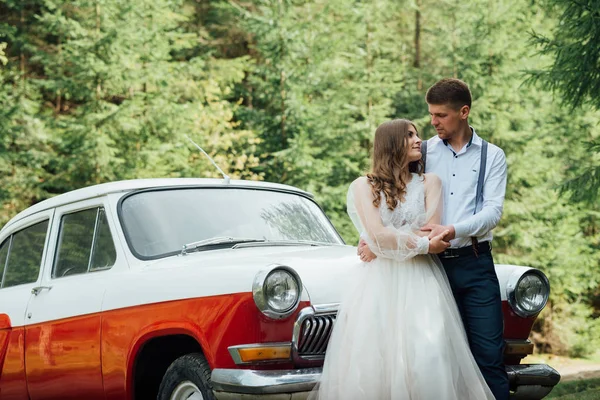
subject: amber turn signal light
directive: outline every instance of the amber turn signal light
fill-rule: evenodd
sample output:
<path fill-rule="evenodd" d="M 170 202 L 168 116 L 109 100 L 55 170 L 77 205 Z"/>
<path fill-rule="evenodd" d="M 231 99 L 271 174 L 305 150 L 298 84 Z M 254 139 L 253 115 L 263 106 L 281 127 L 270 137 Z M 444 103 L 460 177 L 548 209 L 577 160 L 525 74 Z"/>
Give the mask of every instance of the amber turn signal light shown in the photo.
<path fill-rule="evenodd" d="M 253 345 L 234 346 L 230 347 L 229 350 L 236 364 L 242 364 L 273 361 L 286 361 L 291 359 L 291 344 L 287 343 L 279 343 L 275 344 Z"/>

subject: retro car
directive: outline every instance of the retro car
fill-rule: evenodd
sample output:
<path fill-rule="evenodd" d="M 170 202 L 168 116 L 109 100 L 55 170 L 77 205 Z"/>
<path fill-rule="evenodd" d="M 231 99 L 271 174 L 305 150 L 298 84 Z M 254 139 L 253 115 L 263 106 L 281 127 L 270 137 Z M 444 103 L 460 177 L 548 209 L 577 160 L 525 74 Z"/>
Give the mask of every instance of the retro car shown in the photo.
<path fill-rule="evenodd" d="M 346 245 L 310 193 L 289 186 L 260 182 L 201 179 L 149 179 L 106 183 L 69 192 L 35 204 L 12 218 L 0 231 L 0 396 L 1 400 L 76 399 L 303 399 L 318 381 L 340 298 L 350 268 L 360 263 L 354 246 Z M 560 379 L 558 373 L 548 365 L 521 364 L 521 360 L 534 350 L 528 338 L 535 319 L 546 303 L 549 293 L 548 279 L 538 270 L 522 266 L 496 265 L 502 291 L 505 322 L 506 366 L 515 398 L 542 399 Z"/>

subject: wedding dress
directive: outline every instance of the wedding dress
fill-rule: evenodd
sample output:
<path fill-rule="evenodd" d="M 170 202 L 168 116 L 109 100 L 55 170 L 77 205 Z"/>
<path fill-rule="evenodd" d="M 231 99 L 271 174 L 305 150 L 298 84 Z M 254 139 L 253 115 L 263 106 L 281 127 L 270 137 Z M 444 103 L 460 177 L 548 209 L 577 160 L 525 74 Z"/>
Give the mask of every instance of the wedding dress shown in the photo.
<path fill-rule="evenodd" d="M 321 381 L 309 398 L 351 400 L 356 399 L 379 400 L 471 400 L 494 399 L 471 354 L 462 322 L 444 271 L 437 257 L 428 255 L 428 239 L 415 234 L 427 222 L 439 223 L 441 213 L 441 184 L 436 176 L 413 174 L 411 181 L 407 184 L 405 198 L 392 210 L 388 209 L 383 191 L 379 207 L 374 207 L 371 187 L 366 177 L 359 178 L 351 185 L 348 194 L 348 212 L 353 222 L 377 258 L 370 263 L 363 263 L 352 272 L 353 276 L 343 294 L 337 320 L 328 345 Z"/>

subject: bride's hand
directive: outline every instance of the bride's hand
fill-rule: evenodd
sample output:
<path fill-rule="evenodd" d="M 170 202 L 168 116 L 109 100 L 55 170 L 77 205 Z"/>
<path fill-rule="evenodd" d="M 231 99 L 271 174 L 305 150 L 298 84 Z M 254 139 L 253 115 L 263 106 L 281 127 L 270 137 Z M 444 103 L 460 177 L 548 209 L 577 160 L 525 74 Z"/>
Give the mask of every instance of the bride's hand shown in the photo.
<path fill-rule="evenodd" d="M 359 243 L 359 245 L 357 249 L 357 254 L 363 262 L 369 262 L 373 260 L 378 257 L 370 250 L 370 249 L 366 242 L 362 239 L 361 239 Z"/>
<path fill-rule="evenodd" d="M 445 236 L 450 232 L 446 230 L 439 234 L 429 239 L 429 254 L 437 254 L 442 252 L 450 246 L 449 242 L 444 240 Z"/>

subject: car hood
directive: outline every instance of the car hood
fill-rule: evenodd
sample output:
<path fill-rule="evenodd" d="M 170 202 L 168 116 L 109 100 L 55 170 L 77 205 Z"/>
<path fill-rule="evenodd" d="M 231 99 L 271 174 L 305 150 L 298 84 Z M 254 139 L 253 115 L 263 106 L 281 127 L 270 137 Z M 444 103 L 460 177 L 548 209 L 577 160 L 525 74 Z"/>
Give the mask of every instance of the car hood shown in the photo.
<path fill-rule="evenodd" d="M 193 281 L 204 287 L 203 292 L 207 295 L 215 295 L 251 291 L 254 278 L 258 272 L 272 268 L 276 265 L 284 265 L 292 268 L 299 274 L 304 290 L 304 296 L 308 295 L 312 304 L 326 304 L 339 302 L 341 290 L 345 287 L 348 279 L 352 277 L 352 271 L 362 264 L 357 256 L 355 247 L 342 245 L 322 246 L 263 246 L 216 250 L 192 253 L 185 256 L 170 257 L 147 264 L 142 268 L 144 273 L 161 275 L 167 280 L 178 276 L 181 284 L 181 279 Z"/>
<path fill-rule="evenodd" d="M 340 302 L 342 292 L 362 264 L 357 256 L 355 247 L 342 245 L 322 246 L 262 246 L 233 249 L 213 250 L 193 253 L 183 256 L 173 256 L 157 260 L 133 263 L 127 273 L 115 275 L 119 278 L 111 281 L 103 303 L 104 309 L 118 308 L 140 304 L 200 297 L 227 295 L 252 292 L 252 286 L 256 275 L 261 271 L 272 268 L 277 264 L 289 266 L 299 274 L 304 288 L 302 299 L 311 301 L 312 305 L 320 305 Z M 502 299 L 506 301 L 506 289 L 509 276 L 521 273 L 530 268 L 516 266 L 496 265 L 502 294 Z"/>

